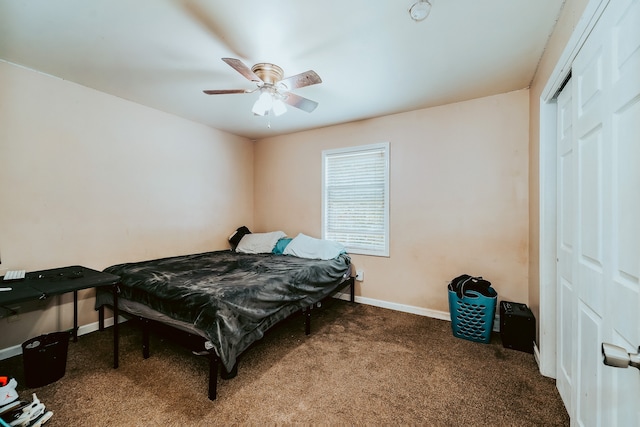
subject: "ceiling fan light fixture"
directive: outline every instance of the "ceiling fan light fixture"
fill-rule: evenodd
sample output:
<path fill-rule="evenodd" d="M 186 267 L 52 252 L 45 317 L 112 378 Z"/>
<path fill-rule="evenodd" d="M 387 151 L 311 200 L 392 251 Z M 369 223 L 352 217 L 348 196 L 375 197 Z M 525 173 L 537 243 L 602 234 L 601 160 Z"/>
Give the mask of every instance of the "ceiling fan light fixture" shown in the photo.
<path fill-rule="evenodd" d="M 262 91 L 257 101 L 253 104 L 252 112 L 256 115 L 263 116 L 267 114 L 271 109 L 273 105 L 273 99 L 271 94 L 265 91 Z"/>
<path fill-rule="evenodd" d="M 430 13 L 432 5 L 428 0 L 419 0 L 410 7 L 409 12 L 411 19 L 418 22 L 423 20 L 427 18 Z"/>
<path fill-rule="evenodd" d="M 287 112 L 287 109 L 285 104 L 282 100 L 278 98 L 273 101 L 272 109 L 275 116 L 279 116 Z"/>
<path fill-rule="evenodd" d="M 252 109 L 253 114 L 259 116 L 264 116 L 267 112 L 267 110 L 265 110 L 260 106 L 259 101 L 256 101 L 253 106 Z"/>
<path fill-rule="evenodd" d="M 245 65 L 241 60 L 233 58 L 223 58 L 221 59 L 248 80 L 256 84 L 257 88 L 253 90 L 240 89 L 204 90 L 205 94 L 212 95 L 254 93 L 259 90 L 259 97 L 254 103 L 251 110 L 256 116 L 267 116 L 271 111 L 276 117 L 288 112 L 287 104 L 310 114 L 318 106 L 317 102 L 289 92 L 291 90 L 322 83 L 320 76 L 312 69 L 283 79 L 283 69 L 273 63 L 259 63 L 250 68 Z"/>

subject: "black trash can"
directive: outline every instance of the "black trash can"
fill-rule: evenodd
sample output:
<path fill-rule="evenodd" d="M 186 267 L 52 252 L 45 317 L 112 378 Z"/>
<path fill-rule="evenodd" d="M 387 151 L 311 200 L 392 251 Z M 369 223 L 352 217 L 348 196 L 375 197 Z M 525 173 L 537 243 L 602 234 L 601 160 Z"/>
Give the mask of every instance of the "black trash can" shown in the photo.
<path fill-rule="evenodd" d="M 63 377 L 65 373 L 67 357 L 69 337 L 69 332 L 55 332 L 30 339 L 22 344 L 23 361 L 24 365 L 25 383 L 28 388 L 34 388 L 43 386 L 54 382 Z"/>

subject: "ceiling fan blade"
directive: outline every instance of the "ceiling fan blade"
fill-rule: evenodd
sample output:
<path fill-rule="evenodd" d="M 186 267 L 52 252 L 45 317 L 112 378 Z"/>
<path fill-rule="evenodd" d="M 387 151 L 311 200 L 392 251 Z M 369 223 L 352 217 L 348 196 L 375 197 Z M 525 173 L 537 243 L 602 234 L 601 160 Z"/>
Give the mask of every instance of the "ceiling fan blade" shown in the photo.
<path fill-rule="evenodd" d="M 323 82 L 322 81 L 319 75 L 313 70 L 309 70 L 309 71 L 285 78 L 278 82 L 278 85 L 283 85 L 285 90 L 290 90 L 316 84 Z"/>
<path fill-rule="evenodd" d="M 310 113 L 315 110 L 318 105 L 318 103 L 309 99 L 300 96 L 289 92 L 283 94 L 283 101 L 288 104 L 294 107 Z"/>
<path fill-rule="evenodd" d="M 262 82 L 262 80 L 248 67 L 241 61 L 237 59 L 231 58 L 223 58 L 221 59 L 249 80 L 256 82 Z"/>
<path fill-rule="evenodd" d="M 209 95 L 228 94 L 232 94 L 249 93 L 253 91 L 242 89 L 231 89 L 229 90 L 203 90 L 204 93 Z"/>

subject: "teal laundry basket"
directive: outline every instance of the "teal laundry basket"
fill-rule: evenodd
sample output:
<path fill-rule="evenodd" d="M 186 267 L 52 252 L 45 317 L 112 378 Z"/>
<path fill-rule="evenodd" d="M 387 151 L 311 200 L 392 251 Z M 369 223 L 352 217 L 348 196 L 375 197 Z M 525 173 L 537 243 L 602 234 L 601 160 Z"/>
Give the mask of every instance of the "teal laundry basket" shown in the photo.
<path fill-rule="evenodd" d="M 449 305 L 453 335 L 459 338 L 482 343 L 489 343 L 496 309 L 497 293 L 494 289 L 490 287 L 489 292 L 490 296 L 483 295 L 473 290 L 469 290 L 465 291 L 461 299 L 453 290 L 448 290 L 449 301 Z"/>

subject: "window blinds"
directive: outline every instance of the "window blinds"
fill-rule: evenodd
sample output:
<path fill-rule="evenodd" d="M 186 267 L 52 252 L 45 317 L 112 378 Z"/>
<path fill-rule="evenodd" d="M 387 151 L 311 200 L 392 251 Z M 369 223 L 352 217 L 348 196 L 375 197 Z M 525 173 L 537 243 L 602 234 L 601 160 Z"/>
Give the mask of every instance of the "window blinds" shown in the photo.
<path fill-rule="evenodd" d="M 325 153 L 324 162 L 324 238 L 341 242 L 352 252 L 388 256 L 388 144 L 379 144 L 356 150 L 335 150 Z"/>

